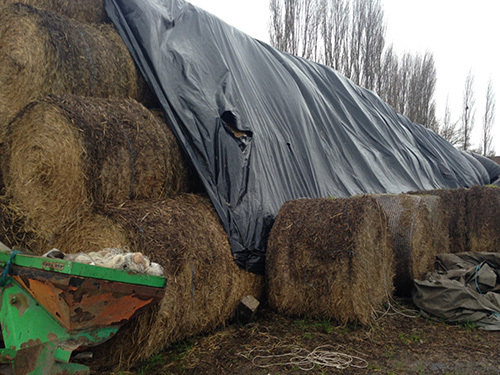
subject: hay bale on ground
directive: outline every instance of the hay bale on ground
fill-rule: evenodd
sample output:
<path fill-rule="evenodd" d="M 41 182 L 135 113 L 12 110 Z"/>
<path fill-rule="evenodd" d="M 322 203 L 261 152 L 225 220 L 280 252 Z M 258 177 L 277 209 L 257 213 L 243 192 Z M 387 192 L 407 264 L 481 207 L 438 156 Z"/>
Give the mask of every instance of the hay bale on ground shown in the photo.
<path fill-rule="evenodd" d="M 136 361 L 145 359 L 174 342 L 190 336 L 211 330 L 227 321 L 234 313 L 239 300 L 244 296 L 251 294 L 258 298 L 262 289 L 262 277 L 246 273 L 237 266 L 232 257 L 228 239 L 209 200 L 200 196 L 185 194 L 161 201 L 130 201 L 119 207 L 106 206 L 104 210 L 110 218 L 122 226 L 129 237 L 132 251 L 139 251 L 164 267 L 167 280 L 166 294 L 160 306 L 147 312 L 141 314 L 120 331 L 112 340 L 96 349 L 94 365 L 106 366 L 120 364 L 120 368 L 126 368 Z"/>
<path fill-rule="evenodd" d="M 448 253 L 456 253 L 469 251 L 469 247 L 467 234 L 466 215 L 467 189 L 461 188 L 456 189 L 441 189 L 426 191 L 409 192 L 409 194 L 418 195 L 433 195 L 441 198 L 442 204 L 445 209 L 444 212 L 445 217 L 444 220 L 448 223 L 449 241 L 449 248 Z"/>
<path fill-rule="evenodd" d="M 104 0 L 0 0 L 0 7 L 10 5 L 16 3 L 20 3 L 32 6 L 40 9 L 47 10 L 71 18 L 76 19 L 82 22 L 93 23 L 109 22 L 109 19 L 105 10 L 104 4 Z"/>
<path fill-rule="evenodd" d="M 387 219 L 381 207 L 373 197 L 365 195 L 346 199 L 304 199 L 287 202 L 282 206 L 270 233 L 266 258 L 266 275 L 268 287 L 268 298 L 270 306 L 280 312 L 289 315 L 304 315 L 337 320 L 342 323 L 353 322 L 367 324 L 372 321 L 374 311 L 380 308 L 392 296 L 393 286 L 393 253 L 390 248 L 390 240 Z"/>
<path fill-rule="evenodd" d="M 474 186 L 467 191 L 467 229 L 470 251 L 477 252 L 500 252 L 500 188 L 493 186 Z"/>
<path fill-rule="evenodd" d="M 387 216 L 392 239 L 392 245 L 396 267 L 396 275 L 394 279 L 395 293 L 402 296 L 410 296 L 413 288 L 413 280 L 422 278 L 425 274 L 433 269 L 435 257 L 442 249 L 447 249 L 448 245 L 438 250 L 437 246 L 437 238 L 448 236 L 447 225 L 433 227 L 431 223 L 431 214 L 428 207 L 437 206 L 436 197 L 430 196 L 420 196 L 404 194 L 393 195 L 389 194 L 383 194 L 373 196 L 383 209 Z M 437 233 L 438 229 L 444 232 Z"/>
<path fill-rule="evenodd" d="M 89 25 L 22 4 L 14 4 L 0 9 L 0 87 L 0 143 L 3 139 L 3 133 L 7 125 L 23 107 L 32 101 L 50 94 L 73 94 L 100 97 L 133 98 L 148 105 L 153 98 L 143 78 L 137 70 L 134 62 L 125 44 L 112 25 Z"/>
<path fill-rule="evenodd" d="M 101 99 L 65 95 L 46 97 L 27 106 L 9 126 L 3 151 L 1 157 L 6 193 L 10 198 L 24 213 L 31 227 L 46 233 L 57 233 L 71 222 L 78 222 L 81 216 L 88 216 L 96 203 L 120 203 L 129 199 L 142 199 L 161 198 L 181 192 L 190 191 L 190 175 L 176 140 L 166 124 L 161 122 L 139 103 L 130 99 Z"/>

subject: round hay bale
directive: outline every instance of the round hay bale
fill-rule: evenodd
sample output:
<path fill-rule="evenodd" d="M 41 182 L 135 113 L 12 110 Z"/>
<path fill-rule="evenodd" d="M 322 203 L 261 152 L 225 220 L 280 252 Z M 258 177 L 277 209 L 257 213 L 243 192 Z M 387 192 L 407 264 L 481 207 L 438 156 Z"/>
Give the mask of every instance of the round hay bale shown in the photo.
<path fill-rule="evenodd" d="M 239 301 L 244 296 L 250 294 L 259 297 L 262 286 L 262 277 L 248 274 L 238 268 L 232 257 L 228 239 L 208 198 L 190 194 L 184 194 L 161 201 L 130 201 L 118 207 L 103 207 L 108 217 L 122 226 L 128 235 L 132 251 L 139 251 L 164 267 L 167 284 L 165 297 L 159 306 L 142 313 L 121 329 L 113 339 L 97 348 L 95 352 L 96 358 L 92 361 L 95 366 L 119 365 L 121 369 L 127 368 L 135 362 L 145 359 L 174 342 L 190 336 L 211 330 L 224 323 L 233 315 Z"/>
<path fill-rule="evenodd" d="M 388 217 L 389 226 L 392 236 L 392 245 L 396 267 L 396 275 L 394 279 L 395 293 L 401 296 L 410 296 L 413 289 L 413 280 L 422 278 L 425 274 L 433 269 L 435 257 L 439 250 L 435 247 L 434 238 L 447 235 L 447 230 L 443 233 L 433 233 L 438 228 L 433 228 L 431 224 L 431 215 L 428 207 L 436 202 L 433 196 L 420 196 L 404 194 L 393 195 L 389 194 L 381 195 L 374 195 L 374 199 L 378 202 Z"/>
<path fill-rule="evenodd" d="M 354 322 L 365 324 L 371 323 L 375 312 L 392 296 L 393 286 L 393 253 L 390 248 L 390 240 L 386 216 L 373 197 L 365 195 L 346 199 L 304 199 L 286 202 L 282 207 L 271 230 L 266 255 L 266 273 L 269 305 L 279 312 L 289 315 L 303 315 L 336 320 L 341 323 Z"/>
<path fill-rule="evenodd" d="M 467 235 L 466 215 L 467 189 L 461 188 L 456 189 L 441 189 L 426 191 L 409 192 L 409 194 L 418 195 L 433 195 L 440 198 L 445 209 L 444 212 L 445 217 L 444 220 L 448 223 L 449 241 L 449 248 L 448 253 L 457 253 L 469 251 L 469 247 Z"/>
<path fill-rule="evenodd" d="M 7 125 L 23 107 L 32 101 L 50 94 L 73 94 L 100 97 L 133 98 L 145 104 L 152 102 L 152 95 L 142 77 L 137 70 L 134 62 L 126 46 L 112 25 L 88 25 L 22 4 L 14 4 L 0 9 L 0 85 L 0 143 L 3 139 L 3 133 Z"/>
<path fill-rule="evenodd" d="M 470 251 L 475 252 L 500 252 L 500 188 L 493 186 L 475 186 L 467 190 L 467 213 L 466 217 L 467 223 L 467 231 L 469 242 Z"/>
<path fill-rule="evenodd" d="M 54 12 L 55 13 L 84 22 L 91 23 L 109 22 L 109 19 L 105 10 L 104 4 L 104 0 L 0 0 L 0 7 L 16 3 L 20 3 L 32 6 L 41 9 Z"/>
<path fill-rule="evenodd" d="M 96 203 L 120 203 L 129 199 L 141 199 L 160 198 L 190 190 L 190 175 L 175 138 L 166 124 L 161 122 L 139 103 L 131 99 L 102 99 L 65 95 L 61 96 L 50 96 L 32 103 L 26 107 L 9 126 L 4 147 L 1 157 L 6 193 L 24 213 L 30 226 L 43 232 L 56 234 L 70 222 L 78 222 L 81 216 L 88 216 Z"/>

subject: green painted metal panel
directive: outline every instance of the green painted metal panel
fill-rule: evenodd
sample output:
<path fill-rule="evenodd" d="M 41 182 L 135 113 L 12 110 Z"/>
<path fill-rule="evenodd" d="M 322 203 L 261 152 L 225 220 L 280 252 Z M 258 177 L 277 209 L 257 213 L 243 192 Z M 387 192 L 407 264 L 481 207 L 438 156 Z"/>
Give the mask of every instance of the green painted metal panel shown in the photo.
<path fill-rule="evenodd" d="M 161 288 L 165 287 L 167 281 L 165 277 L 156 276 L 144 274 L 139 274 L 127 271 L 68 261 L 60 259 L 55 259 L 37 256 L 32 256 L 23 254 L 19 254 L 15 256 L 12 264 L 24 267 L 39 269 L 65 274 L 107 280 L 154 287 Z M 10 259 L 10 252 L 0 251 L 0 268 L 4 266 Z"/>

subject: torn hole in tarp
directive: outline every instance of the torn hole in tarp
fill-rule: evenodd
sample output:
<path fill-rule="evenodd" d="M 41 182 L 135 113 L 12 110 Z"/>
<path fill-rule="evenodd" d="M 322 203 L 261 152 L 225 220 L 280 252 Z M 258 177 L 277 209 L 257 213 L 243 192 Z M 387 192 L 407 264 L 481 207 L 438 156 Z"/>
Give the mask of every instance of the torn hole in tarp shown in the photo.
<path fill-rule="evenodd" d="M 253 134 L 252 131 L 248 130 L 240 129 L 238 126 L 238 121 L 236 115 L 231 111 L 226 111 L 222 113 L 221 118 L 223 121 L 225 128 L 231 132 L 234 136 L 239 139 L 247 137 L 248 138 L 252 138 Z"/>
<path fill-rule="evenodd" d="M 253 132 L 249 130 L 241 129 L 238 123 L 237 116 L 231 111 L 224 111 L 220 117 L 222 119 L 222 123 L 226 131 L 236 142 L 238 146 L 242 152 L 246 152 L 247 148 L 251 142 L 253 136 Z"/>

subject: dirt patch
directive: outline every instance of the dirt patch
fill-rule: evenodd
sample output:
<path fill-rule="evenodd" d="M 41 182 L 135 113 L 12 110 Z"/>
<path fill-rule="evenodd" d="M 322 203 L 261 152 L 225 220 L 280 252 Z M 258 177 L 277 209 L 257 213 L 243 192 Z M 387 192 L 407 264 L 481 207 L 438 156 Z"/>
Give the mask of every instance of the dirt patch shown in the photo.
<path fill-rule="evenodd" d="M 448 325 L 418 317 L 411 317 L 400 314 L 386 315 L 367 328 L 353 324 L 337 325 L 331 321 L 284 317 L 264 307 L 255 322 L 245 326 L 234 323 L 210 335 L 197 337 L 181 342 L 138 366 L 130 372 L 122 373 L 127 375 L 152 374 L 263 374 L 303 374 L 308 365 L 311 370 L 306 373 L 314 374 L 500 374 L 499 333 L 477 330 L 471 325 Z M 348 356 L 339 359 L 353 359 L 344 370 L 305 362 L 289 364 L 293 356 L 284 355 L 298 349 L 302 350 L 296 357 L 302 358 L 318 349 L 330 354 L 329 363 L 339 358 L 332 355 L 334 351 Z M 413 306 L 409 301 L 399 299 L 395 305 L 400 312 Z M 107 375 L 119 375 L 119 371 L 103 373 Z M 352 365 L 359 365 L 364 368 L 357 368 Z"/>

